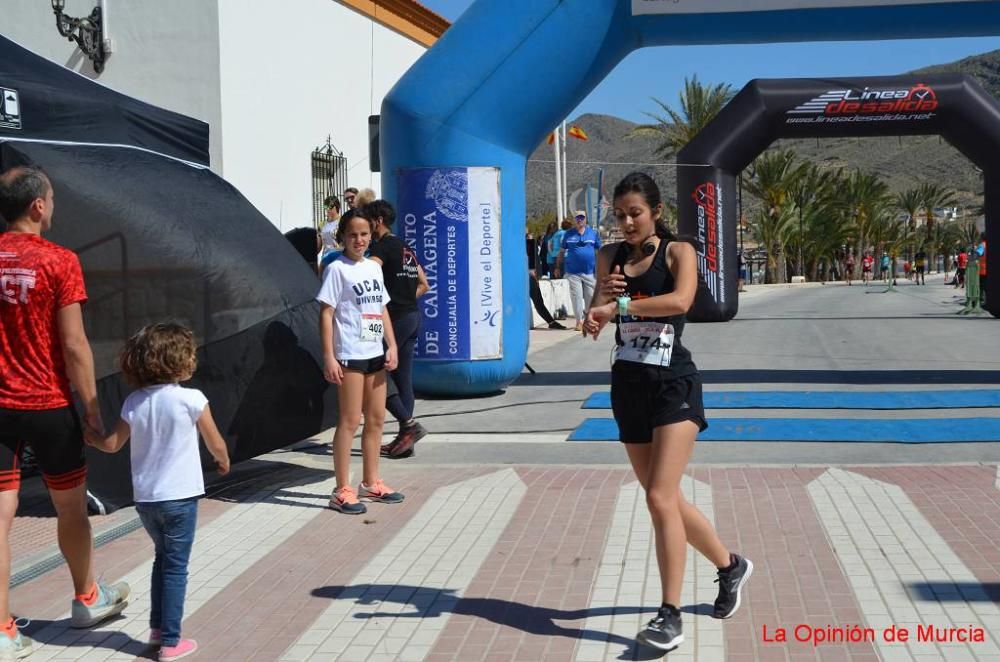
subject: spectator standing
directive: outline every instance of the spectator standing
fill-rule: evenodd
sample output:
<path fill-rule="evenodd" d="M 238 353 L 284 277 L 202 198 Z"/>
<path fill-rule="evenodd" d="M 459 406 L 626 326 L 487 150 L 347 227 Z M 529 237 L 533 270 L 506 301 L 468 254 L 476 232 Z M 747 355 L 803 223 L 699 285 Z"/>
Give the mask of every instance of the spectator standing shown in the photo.
<path fill-rule="evenodd" d="M 415 399 L 412 382 L 413 355 L 421 323 L 421 314 L 417 305 L 418 298 L 428 291 L 429 285 L 415 252 L 401 239 L 391 231 L 397 215 L 391 204 L 384 200 L 376 200 L 365 207 L 365 213 L 371 219 L 374 229 L 374 240 L 368 257 L 381 267 L 383 280 L 390 300 L 387 307 L 397 345 L 397 368 L 388 374 L 396 386 L 397 392 L 387 396 L 386 408 L 399 423 L 399 432 L 393 441 L 380 447 L 380 453 L 386 457 L 399 458 L 412 456 L 414 444 L 426 435 L 427 431 L 414 417 Z"/>
<path fill-rule="evenodd" d="M 980 293 L 981 305 L 985 308 L 986 300 L 987 274 L 987 243 L 985 232 L 980 234 L 980 242 L 976 248 L 976 252 L 978 256 L 978 266 L 980 286 Z"/>
<path fill-rule="evenodd" d="M 582 331 L 584 320 L 594 293 L 595 281 L 594 273 L 596 265 L 596 255 L 602 244 L 599 234 L 596 230 L 588 225 L 586 213 L 582 210 L 576 212 L 574 216 L 576 227 L 567 231 L 563 237 L 560 258 L 560 269 L 564 270 L 570 286 L 570 292 L 576 320 L 576 331 Z"/>
<path fill-rule="evenodd" d="M 557 223 L 553 221 L 548 224 L 545 232 L 539 242 L 540 245 L 537 275 L 540 278 L 552 275 L 552 269 L 555 259 L 554 255 L 550 257 L 548 243 L 556 231 Z"/>
<path fill-rule="evenodd" d="M 88 628 L 123 611 L 131 589 L 125 581 L 112 585 L 95 581 L 92 563 L 93 541 L 87 506 L 83 426 L 95 435 L 103 432 L 97 394 L 92 351 L 83 326 L 82 307 L 87 299 L 80 261 L 73 252 L 41 238 L 51 228 L 55 197 L 50 180 L 40 168 L 19 166 L 0 174 L 0 215 L 8 222 L 8 230 L 0 236 L 0 397 L 0 526 L 4 527 L 0 543 L 0 570 L 9 579 L 11 554 L 8 537 L 17 510 L 21 462 L 25 444 L 32 449 L 56 511 L 59 549 L 65 557 L 74 588 L 70 626 Z M 31 640 L 19 632 L 9 608 L 9 582 L 0 581 L 0 658 L 19 659 L 31 653 Z M 70 385 L 76 390 L 84 409 L 83 425 L 73 405 Z"/>
<path fill-rule="evenodd" d="M 201 391 L 178 385 L 192 377 L 197 366 L 194 334 L 179 324 L 163 323 L 147 326 L 129 339 L 121 355 L 121 369 L 129 383 L 139 388 L 124 401 L 118 423 L 110 436 L 91 440 L 91 445 L 110 453 L 118 452 L 131 438 L 131 469 L 136 510 L 144 527 L 154 543 L 154 562 L 152 568 L 149 644 L 160 647 L 158 659 L 162 662 L 177 660 L 197 651 L 197 641 L 180 637 L 187 583 L 188 565 L 196 531 L 198 502 L 205 492 L 199 448 L 199 431 L 218 466 L 218 474 L 229 473 L 230 464 L 227 447 L 214 421 L 206 398 Z"/>
<path fill-rule="evenodd" d="M 927 259 L 927 255 L 922 245 L 915 254 L 914 257 L 914 282 L 919 285 L 925 285 L 925 274 Z"/>
<path fill-rule="evenodd" d="M 564 219 L 559 227 L 550 238 L 548 245 L 548 257 L 550 269 L 553 278 L 560 278 L 564 275 L 560 270 L 559 258 L 562 248 L 562 240 L 568 230 L 572 228 L 572 224 L 568 219 Z"/>
<path fill-rule="evenodd" d="M 343 193 L 343 199 L 346 205 L 348 211 L 357 207 L 356 200 L 358 193 L 358 189 L 354 187 L 347 187 Z"/>
<path fill-rule="evenodd" d="M 328 506 L 342 513 L 354 515 L 366 513 L 367 508 L 359 499 L 393 504 L 402 503 L 404 496 L 388 487 L 379 475 L 380 445 L 384 423 L 386 402 L 386 372 L 396 369 L 397 350 L 391 322 L 386 306 L 390 301 L 379 265 L 365 257 L 371 241 L 373 225 L 362 210 L 356 209 L 342 215 L 339 233 L 343 239 L 344 253 L 326 269 L 317 299 L 320 303 L 320 336 L 325 378 L 338 386 L 339 415 L 333 446 L 336 485 Z M 362 440 L 363 478 L 357 491 L 351 485 L 350 460 L 354 435 L 364 416 Z"/>
<path fill-rule="evenodd" d="M 963 287 L 965 283 L 965 275 L 968 262 L 968 252 L 963 248 L 960 251 L 957 257 L 956 280 L 956 287 Z"/>
<path fill-rule="evenodd" d="M 362 209 L 371 203 L 374 202 L 377 196 L 374 190 L 370 188 L 362 188 L 357 194 L 355 201 L 355 208 Z"/>
<path fill-rule="evenodd" d="M 556 321 L 545 305 L 537 279 L 536 266 L 535 241 L 528 232 L 526 239 L 526 247 L 528 260 L 529 274 L 529 294 L 534 308 L 547 324 L 549 329 L 557 329 L 564 330 L 565 326 Z"/>
<path fill-rule="evenodd" d="M 341 214 L 341 203 L 338 197 L 334 195 L 326 198 L 324 202 L 326 210 L 326 220 L 320 230 L 320 234 L 322 243 L 320 260 L 332 251 L 338 250 L 339 246 L 336 236 L 338 226 Z"/>

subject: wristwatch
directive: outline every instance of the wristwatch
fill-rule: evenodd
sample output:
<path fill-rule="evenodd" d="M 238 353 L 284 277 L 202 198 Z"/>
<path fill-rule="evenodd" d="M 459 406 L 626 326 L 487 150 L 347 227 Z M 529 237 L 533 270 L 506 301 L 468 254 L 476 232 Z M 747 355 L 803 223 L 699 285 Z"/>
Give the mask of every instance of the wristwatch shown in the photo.
<path fill-rule="evenodd" d="M 631 300 L 630 296 L 625 295 L 617 298 L 618 312 L 619 316 L 624 317 L 628 315 L 628 305 Z"/>

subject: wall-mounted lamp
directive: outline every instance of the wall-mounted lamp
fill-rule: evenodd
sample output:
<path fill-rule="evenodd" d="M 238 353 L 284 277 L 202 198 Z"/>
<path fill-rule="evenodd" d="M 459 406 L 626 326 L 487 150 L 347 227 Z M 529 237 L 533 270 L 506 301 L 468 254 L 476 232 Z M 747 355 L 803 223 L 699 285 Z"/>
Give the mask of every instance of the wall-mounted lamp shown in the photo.
<path fill-rule="evenodd" d="M 51 5 L 56 17 L 57 27 L 60 35 L 76 43 L 84 54 L 92 61 L 95 72 L 99 73 L 103 71 L 106 58 L 102 32 L 102 15 L 100 6 L 95 7 L 88 17 L 80 18 L 70 17 L 63 13 L 65 5 L 65 0 L 51 0 Z"/>

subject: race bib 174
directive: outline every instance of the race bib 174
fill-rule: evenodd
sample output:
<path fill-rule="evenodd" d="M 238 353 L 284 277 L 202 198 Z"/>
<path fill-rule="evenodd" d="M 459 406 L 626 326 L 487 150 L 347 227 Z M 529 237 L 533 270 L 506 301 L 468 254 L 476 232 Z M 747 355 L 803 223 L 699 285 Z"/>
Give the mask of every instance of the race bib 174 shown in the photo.
<path fill-rule="evenodd" d="M 674 330 L 672 325 L 658 322 L 627 322 L 619 324 L 619 334 L 623 344 L 616 348 L 615 361 L 628 361 L 663 367 L 669 366 L 674 340 Z"/>

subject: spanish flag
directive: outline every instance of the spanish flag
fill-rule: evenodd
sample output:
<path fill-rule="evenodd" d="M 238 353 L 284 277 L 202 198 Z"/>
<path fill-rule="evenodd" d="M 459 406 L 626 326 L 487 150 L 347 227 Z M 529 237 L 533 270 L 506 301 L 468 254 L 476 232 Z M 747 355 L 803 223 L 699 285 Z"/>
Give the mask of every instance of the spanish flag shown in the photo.
<path fill-rule="evenodd" d="M 569 135 L 584 141 L 588 141 L 589 139 L 586 133 L 583 129 L 576 125 L 571 125 L 566 133 Z"/>

